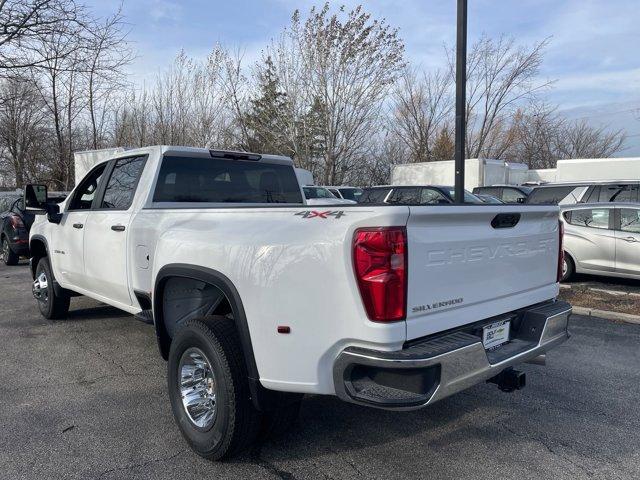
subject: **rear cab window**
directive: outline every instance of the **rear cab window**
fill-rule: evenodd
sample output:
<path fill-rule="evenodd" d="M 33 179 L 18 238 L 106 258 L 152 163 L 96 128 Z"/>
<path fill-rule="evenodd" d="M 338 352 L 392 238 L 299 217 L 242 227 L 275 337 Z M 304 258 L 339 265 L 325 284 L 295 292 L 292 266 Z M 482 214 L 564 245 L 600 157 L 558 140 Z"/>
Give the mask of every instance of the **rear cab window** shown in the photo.
<path fill-rule="evenodd" d="M 252 160 L 227 159 L 200 157 L 187 157 L 164 155 L 153 195 L 153 202 L 214 203 L 288 203 L 299 204 L 303 202 L 299 184 L 293 166 L 285 164 L 271 163 Z"/>

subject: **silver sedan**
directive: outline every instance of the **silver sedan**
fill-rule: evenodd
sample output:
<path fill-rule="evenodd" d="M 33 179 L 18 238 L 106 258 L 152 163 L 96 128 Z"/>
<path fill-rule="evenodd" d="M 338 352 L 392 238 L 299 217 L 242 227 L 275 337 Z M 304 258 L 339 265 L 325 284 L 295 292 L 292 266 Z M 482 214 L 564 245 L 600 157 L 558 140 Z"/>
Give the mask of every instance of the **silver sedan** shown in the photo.
<path fill-rule="evenodd" d="M 580 273 L 640 279 L 640 203 L 595 203 L 593 204 L 577 204 L 561 206 L 561 219 L 564 223 L 565 229 L 564 243 L 565 261 L 563 268 L 563 280 L 567 279 L 574 273 Z"/>

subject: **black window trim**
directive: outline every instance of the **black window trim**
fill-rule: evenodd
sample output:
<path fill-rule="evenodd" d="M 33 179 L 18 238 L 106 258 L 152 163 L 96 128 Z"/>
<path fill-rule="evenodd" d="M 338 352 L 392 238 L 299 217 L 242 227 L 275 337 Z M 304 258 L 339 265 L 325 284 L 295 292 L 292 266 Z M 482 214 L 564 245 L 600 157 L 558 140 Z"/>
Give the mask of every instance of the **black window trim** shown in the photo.
<path fill-rule="evenodd" d="M 107 166 L 105 180 L 99 188 L 92 204 L 91 211 L 105 211 L 116 212 L 118 211 L 125 212 L 131 209 L 133 204 L 133 200 L 135 197 L 139 183 L 147 163 L 149 155 L 147 154 L 140 155 L 133 155 L 115 158 L 108 161 L 109 165 Z M 139 158 L 143 159 L 143 164 L 134 186 L 132 198 L 130 203 L 127 208 L 116 208 L 100 207 L 102 204 L 106 190 L 107 185 L 118 161 L 123 160 L 135 159 Z"/>
<path fill-rule="evenodd" d="M 109 170 L 109 164 L 112 160 L 107 160 L 96 165 L 85 175 L 74 189 L 71 195 L 69 195 L 69 199 L 64 212 L 87 212 L 93 210 L 97 198 L 101 193 L 105 180 L 105 175 Z M 89 209 L 71 208 L 79 192 L 79 188 L 86 179 L 101 167 L 105 167 L 101 177 L 93 199 Z"/>

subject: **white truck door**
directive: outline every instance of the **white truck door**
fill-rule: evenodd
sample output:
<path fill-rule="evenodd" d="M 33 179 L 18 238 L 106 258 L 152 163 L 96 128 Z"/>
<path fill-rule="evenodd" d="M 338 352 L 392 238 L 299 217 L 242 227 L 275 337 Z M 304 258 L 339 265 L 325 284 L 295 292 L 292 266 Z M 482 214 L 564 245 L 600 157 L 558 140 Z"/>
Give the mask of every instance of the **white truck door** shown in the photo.
<path fill-rule="evenodd" d="M 129 288 L 127 270 L 128 248 L 127 240 L 129 235 L 128 229 L 132 215 L 132 204 L 138 182 L 146 160 L 146 155 L 119 159 L 114 163 L 98 206 L 88 217 L 85 227 L 84 242 L 86 283 L 89 290 L 108 299 L 127 305 L 133 304 Z"/>
<path fill-rule="evenodd" d="M 53 231 L 53 245 L 49 245 L 52 264 L 56 277 L 65 285 L 74 286 L 84 288 L 85 283 L 84 268 L 84 237 L 87 220 L 93 206 L 94 198 L 99 189 L 106 166 L 105 162 L 90 171 L 74 192 L 67 204 L 61 222 Z"/>

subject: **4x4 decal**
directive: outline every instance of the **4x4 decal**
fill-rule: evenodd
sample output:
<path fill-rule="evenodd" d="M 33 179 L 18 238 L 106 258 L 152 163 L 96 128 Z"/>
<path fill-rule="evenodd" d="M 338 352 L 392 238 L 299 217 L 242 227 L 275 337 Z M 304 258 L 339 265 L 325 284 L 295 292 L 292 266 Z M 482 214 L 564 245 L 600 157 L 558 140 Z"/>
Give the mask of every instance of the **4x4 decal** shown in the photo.
<path fill-rule="evenodd" d="M 311 218 L 319 218 L 326 219 L 329 217 L 334 217 L 336 220 L 346 215 L 343 211 L 313 211 L 307 210 L 305 211 L 298 212 L 294 214 L 306 219 Z"/>

